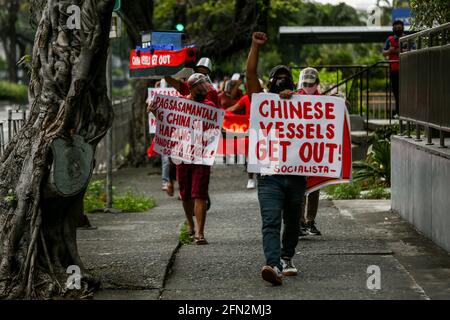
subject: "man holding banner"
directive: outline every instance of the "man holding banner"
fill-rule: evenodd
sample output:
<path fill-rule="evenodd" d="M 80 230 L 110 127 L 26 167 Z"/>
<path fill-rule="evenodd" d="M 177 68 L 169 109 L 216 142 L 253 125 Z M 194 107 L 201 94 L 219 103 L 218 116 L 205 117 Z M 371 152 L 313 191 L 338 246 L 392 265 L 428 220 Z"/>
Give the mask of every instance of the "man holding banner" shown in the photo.
<path fill-rule="evenodd" d="M 270 93 L 264 94 L 257 79 L 257 63 L 260 46 L 267 42 L 267 35 L 261 32 L 254 32 L 247 63 L 247 75 L 249 94 L 256 93 L 251 96 L 251 106 L 249 148 L 249 163 L 248 170 L 258 174 L 258 192 L 262 221 L 263 245 L 266 262 L 261 271 L 263 279 L 275 285 L 282 285 L 282 276 L 297 276 L 297 270 L 292 261 L 298 241 L 300 213 L 306 186 L 306 176 L 318 178 L 319 182 L 310 178 L 315 184 L 311 191 L 318 190 L 322 181 L 339 180 L 348 173 L 348 150 L 345 126 L 347 114 L 344 99 L 335 97 L 312 95 L 293 95 L 290 100 L 280 98 L 279 92 L 295 90 L 289 67 L 277 66 L 270 71 L 268 87 Z M 284 222 L 283 234 L 280 238 L 281 226 Z"/>
<path fill-rule="evenodd" d="M 177 178 L 184 210 L 188 224 L 188 231 L 191 236 L 195 236 L 195 243 L 199 245 L 207 244 L 204 234 L 204 230 L 206 218 L 206 205 L 210 175 L 210 169 L 213 164 L 221 132 L 221 127 L 225 111 L 219 109 L 213 102 L 206 99 L 210 87 L 206 75 L 195 73 L 188 78 L 189 95 L 185 98 L 157 95 L 147 110 L 153 113 L 157 119 L 157 126 L 155 136 L 155 151 L 162 155 L 168 155 L 177 166 Z M 193 217 L 195 213 L 196 224 L 195 226 Z"/>

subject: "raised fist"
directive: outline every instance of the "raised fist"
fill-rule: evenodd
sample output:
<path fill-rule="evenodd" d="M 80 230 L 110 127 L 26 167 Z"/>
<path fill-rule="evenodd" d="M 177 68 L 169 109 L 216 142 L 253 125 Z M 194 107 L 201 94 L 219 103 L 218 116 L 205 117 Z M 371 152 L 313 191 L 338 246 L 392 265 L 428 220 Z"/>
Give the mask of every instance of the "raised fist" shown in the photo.
<path fill-rule="evenodd" d="M 263 32 L 254 32 L 252 36 L 252 42 L 259 45 L 262 45 L 266 43 L 268 39 L 267 35 Z"/>

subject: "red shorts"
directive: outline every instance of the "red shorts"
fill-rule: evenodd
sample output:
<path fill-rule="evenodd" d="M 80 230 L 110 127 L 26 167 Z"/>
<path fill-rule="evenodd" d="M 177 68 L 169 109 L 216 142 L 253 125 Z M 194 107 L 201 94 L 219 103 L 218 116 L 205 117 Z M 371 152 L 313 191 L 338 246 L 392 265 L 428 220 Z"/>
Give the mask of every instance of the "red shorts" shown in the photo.
<path fill-rule="evenodd" d="M 177 166 L 177 178 L 180 190 L 180 194 L 183 201 L 186 201 L 192 199 L 208 199 L 208 190 L 210 175 L 211 166 L 192 164 L 181 164 Z"/>

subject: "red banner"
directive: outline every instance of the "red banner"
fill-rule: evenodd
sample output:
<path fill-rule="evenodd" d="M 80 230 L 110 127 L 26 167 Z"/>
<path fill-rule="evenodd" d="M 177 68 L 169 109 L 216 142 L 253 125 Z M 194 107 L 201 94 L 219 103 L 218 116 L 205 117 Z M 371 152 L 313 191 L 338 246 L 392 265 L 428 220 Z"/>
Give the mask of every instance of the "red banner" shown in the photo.
<path fill-rule="evenodd" d="M 131 50 L 130 55 L 130 76 L 136 78 L 145 77 L 174 75 L 185 67 L 194 67 L 196 59 L 196 48 L 186 48 L 177 51 L 167 50 L 151 50 L 145 51 Z"/>

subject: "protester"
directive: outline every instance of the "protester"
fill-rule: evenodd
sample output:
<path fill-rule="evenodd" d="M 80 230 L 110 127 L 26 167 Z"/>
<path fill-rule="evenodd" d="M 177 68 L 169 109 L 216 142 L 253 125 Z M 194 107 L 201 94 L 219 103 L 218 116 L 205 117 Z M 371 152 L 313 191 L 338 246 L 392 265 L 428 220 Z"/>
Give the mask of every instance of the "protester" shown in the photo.
<path fill-rule="evenodd" d="M 246 94 L 242 96 L 240 100 L 234 105 L 225 110 L 237 114 L 243 114 L 247 116 L 248 117 L 250 117 L 250 99 L 247 93 Z M 256 181 L 254 177 L 254 173 L 247 172 L 248 176 L 247 189 L 255 189 L 256 187 Z"/>
<path fill-rule="evenodd" d="M 295 276 L 298 272 L 292 261 L 298 241 L 299 233 L 298 222 L 300 218 L 300 209 L 302 205 L 306 184 L 305 176 L 289 175 L 264 175 L 258 174 L 258 197 L 262 221 L 263 246 L 266 262 L 261 271 L 262 278 L 274 285 L 282 285 L 282 276 Z M 252 38 L 252 42 L 247 62 L 247 76 L 248 94 L 251 98 L 252 93 L 263 92 L 257 76 L 257 67 L 260 47 L 267 42 L 267 35 L 262 32 L 254 32 Z M 287 89 L 294 90 L 294 85 L 290 69 L 282 65 L 278 65 L 271 70 L 269 74 L 268 90 L 272 93 L 279 93 Z M 282 220 L 284 225 L 282 238 L 280 236 Z"/>
<path fill-rule="evenodd" d="M 244 94 L 240 87 L 243 82 L 239 74 L 234 74 L 231 80 L 229 80 L 225 83 L 223 91 L 218 95 L 220 106 L 225 109 L 226 109 L 234 105 L 241 99 Z"/>
<path fill-rule="evenodd" d="M 299 236 L 314 235 L 322 235 L 315 225 L 315 220 L 318 210 L 320 194 L 320 190 L 317 190 L 304 197 L 303 205 L 301 206 L 300 227 L 300 232 Z M 298 85 L 298 91 L 294 93 L 287 90 L 279 94 L 281 98 L 290 98 L 292 94 L 309 95 L 321 95 L 318 89 L 320 82 L 318 71 L 314 68 L 304 68 L 300 74 Z M 306 218 L 305 215 L 305 210 L 306 212 Z"/>
<path fill-rule="evenodd" d="M 161 173 L 162 190 L 167 192 L 170 196 L 173 196 L 173 181 L 171 181 L 170 176 L 170 161 L 169 156 L 165 155 L 161 155 L 161 163 L 162 175 Z M 155 83 L 155 88 L 166 88 L 167 86 L 167 82 L 163 79 L 160 80 Z M 168 189 L 171 188 L 171 190 Z"/>
<path fill-rule="evenodd" d="M 212 84 L 210 79 L 210 75 L 212 71 L 212 64 L 210 58 L 202 57 L 194 68 L 194 73 L 200 73 L 206 76 L 208 81 L 209 88 L 208 93 L 206 98 L 210 101 L 214 102 L 218 107 L 219 103 L 218 93 Z M 176 79 L 170 76 L 166 76 L 164 79 L 172 86 L 184 96 L 189 95 L 189 89 L 186 81 Z"/>
<path fill-rule="evenodd" d="M 383 51 L 383 55 L 390 60 L 394 60 L 399 61 L 399 54 L 407 49 L 402 48 L 400 51 L 399 44 L 399 38 L 404 36 L 404 24 L 401 20 L 397 20 L 393 22 L 393 33 L 395 34 L 389 36 L 385 43 Z M 399 114 L 399 72 L 400 64 L 397 62 L 390 64 L 390 78 L 392 90 L 395 100 L 395 110 L 393 114 L 394 117 L 397 118 Z"/>
<path fill-rule="evenodd" d="M 205 240 L 204 231 L 206 217 L 209 181 L 210 177 L 210 166 L 197 164 L 190 164 L 182 163 L 177 165 L 177 178 L 180 189 L 180 193 L 184 210 L 188 224 L 188 232 L 191 236 L 195 235 L 195 244 L 202 245 L 209 243 Z M 206 98 L 210 89 L 210 85 L 206 76 L 199 73 L 195 73 L 186 81 L 189 89 L 189 95 L 185 98 L 198 102 L 218 108 L 216 104 Z M 148 108 L 149 112 L 156 113 L 156 103 L 151 103 Z M 194 216 L 195 214 L 196 224 L 194 224 Z"/>

